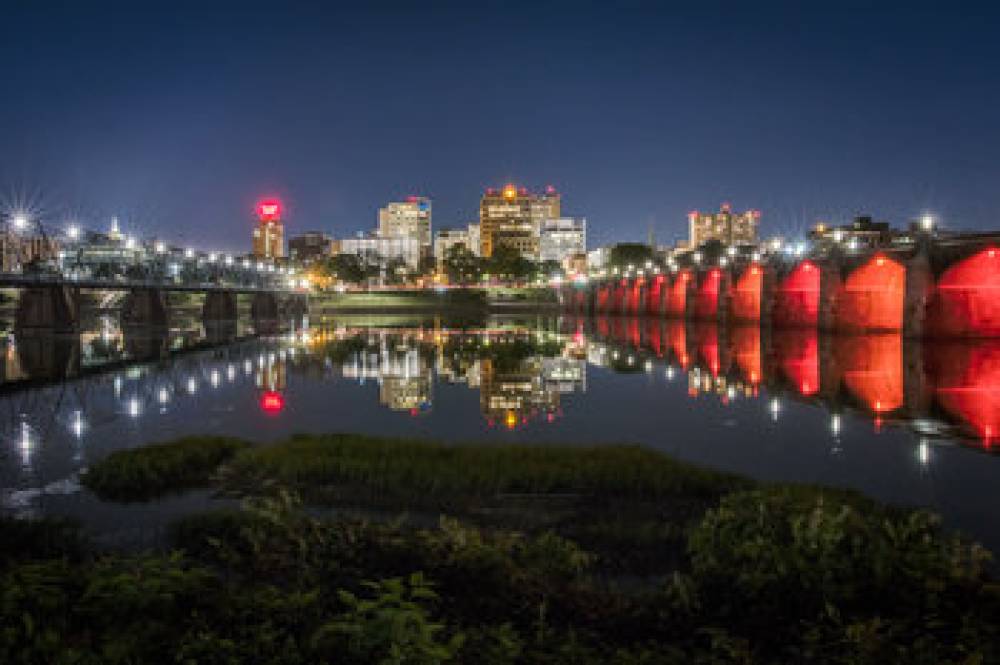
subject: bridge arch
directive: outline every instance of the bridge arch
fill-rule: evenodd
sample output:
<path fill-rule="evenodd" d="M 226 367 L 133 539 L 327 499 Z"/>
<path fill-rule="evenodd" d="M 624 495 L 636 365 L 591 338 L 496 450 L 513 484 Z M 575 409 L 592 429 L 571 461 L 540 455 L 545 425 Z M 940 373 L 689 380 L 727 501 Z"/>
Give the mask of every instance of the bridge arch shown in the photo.
<path fill-rule="evenodd" d="M 874 256 L 847 276 L 839 292 L 835 312 L 835 327 L 843 330 L 898 331 L 902 329 L 906 286 L 906 266 L 880 253 Z"/>
<path fill-rule="evenodd" d="M 745 269 L 736 281 L 732 289 L 731 312 L 734 320 L 748 322 L 760 320 L 763 280 L 763 270 L 757 263 L 753 263 Z"/>
<path fill-rule="evenodd" d="M 938 336 L 987 337 L 1000 336 L 1000 248 L 989 247 L 954 264 L 942 273 L 936 284 L 928 307 L 927 326 L 930 334 Z"/>
<path fill-rule="evenodd" d="M 794 267 L 780 282 L 776 290 L 773 322 L 776 327 L 816 327 L 819 319 L 821 276 L 820 267 L 807 259 Z"/>

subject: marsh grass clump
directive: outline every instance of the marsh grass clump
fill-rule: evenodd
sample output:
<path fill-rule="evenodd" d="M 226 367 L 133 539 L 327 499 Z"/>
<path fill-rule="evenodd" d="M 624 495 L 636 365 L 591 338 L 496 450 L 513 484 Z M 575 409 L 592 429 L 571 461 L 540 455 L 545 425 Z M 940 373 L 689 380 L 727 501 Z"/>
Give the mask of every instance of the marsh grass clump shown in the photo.
<path fill-rule="evenodd" d="M 553 445 L 449 445 L 417 440 L 395 439 L 348 434 L 317 435 L 298 436 L 279 444 L 244 451 L 229 464 L 225 475 L 227 484 L 273 482 L 292 487 L 308 496 L 313 489 L 345 485 L 358 485 L 374 489 L 386 495 L 404 494 L 408 497 L 452 498 L 506 495 L 598 495 L 604 498 L 620 497 L 650 499 L 680 496 L 715 499 L 724 492 L 749 486 L 748 480 L 680 462 L 640 446 L 613 445 L 573 447 Z"/>
<path fill-rule="evenodd" d="M 205 485 L 221 463 L 230 458 L 238 451 L 249 446 L 248 442 L 226 437 L 189 437 L 168 443 L 156 444 L 130 450 L 117 451 L 89 468 L 81 477 L 82 484 L 103 499 L 118 501 L 145 501 L 167 494 Z"/>

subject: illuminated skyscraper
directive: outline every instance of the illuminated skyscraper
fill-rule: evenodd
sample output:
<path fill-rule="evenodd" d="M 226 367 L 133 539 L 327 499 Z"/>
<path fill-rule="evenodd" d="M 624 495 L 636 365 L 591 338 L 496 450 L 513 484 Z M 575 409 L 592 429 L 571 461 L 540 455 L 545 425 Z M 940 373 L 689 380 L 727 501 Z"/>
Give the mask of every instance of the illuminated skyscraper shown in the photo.
<path fill-rule="evenodd" d="M 491 257 L 496 247 L 504 246 L 514 249 L 524 256 L 534 259 L 538 259 L 540 234 L 544 221 L 561 217 L 561 196 L 552 187 L 548 187 L 543 194 L 536 194 L 508 182 L 501 190 L 488 188 L 481 199 L 480 212 L 480 234 L 481 256 Z"/>
<path fill-rule="evenodd" d="M 281 217 L 282 210 L 280 202 L 276 200 L 266 200 L 259 203 L 257 207 L 258 224 L 254 229 L 252 237 L 252 255 L 257 258 L 279 258 L 285 256 L 284 245 L 284 229 Z"/>
<path fill-rule="evenodd" d="M 752 209 L 742 213 L 732 213 L 729 203 L 723 203 L 719 212 L 714 214 L 695 211 L 689 212 L 690 239 L 691 247 L 695 248 L 711 240 L 717 240 L 725 245 L 755 245 L 758 241 L 758 228 L 760 212 Z"/>
<path fill-rule="evenodd" d="M 430 199 L 425 197 L 409 196 L 405 202 L 390 202 L 384 207 L 379 209 L 378 220 L 379 224 L 378 231 L 379 236 L 385 238 L 392 238 L 399 237 L 415 239 L 423 250 L 429 251 L 431 243 L 432 208 Z"/>

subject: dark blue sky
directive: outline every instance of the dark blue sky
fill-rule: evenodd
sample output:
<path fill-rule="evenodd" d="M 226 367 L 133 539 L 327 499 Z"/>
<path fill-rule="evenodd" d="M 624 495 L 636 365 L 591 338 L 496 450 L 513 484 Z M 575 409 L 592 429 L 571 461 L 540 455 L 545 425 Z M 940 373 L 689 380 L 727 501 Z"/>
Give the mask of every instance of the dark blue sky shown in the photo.
<path fill-rule="evenodd" d="M 651 222 L 661 242 L 685 235 L 687 210 L 715 208 L 722 200 L 762 210 L 763 233 L 798 234 L 819 217 L 840 221 L 865 211 L 899 224 L 931 210 L 953 228 L 996 228 L 1000 199 L 1000 57 L 997 10 L 959 2 L 865 8 L 866 3 L 725 4 L 693 3 L 681 10 L 659 4 L 515 3 L 361 3 L 341 11 L 329 3 L 58 3 L 4 1 L 0 18 L 0 194 L 6 202 L 29 199 L 54 222 L 68 211 L 96 224 L 117 213 L 130 229 L 209 247 L 246 250 L 255 199 L 273 193 L 286 201 L 288 233 L 320 228 L 341 236 L 374 226 L 379 204 L 412 193 L 433 197 L 435 227 L 474 220 L 482 188 L 508 180 L 539 187 L 552 183 L 564 193 L 564 212 L 589 218 L 592 245 L 644 237 Z"/>

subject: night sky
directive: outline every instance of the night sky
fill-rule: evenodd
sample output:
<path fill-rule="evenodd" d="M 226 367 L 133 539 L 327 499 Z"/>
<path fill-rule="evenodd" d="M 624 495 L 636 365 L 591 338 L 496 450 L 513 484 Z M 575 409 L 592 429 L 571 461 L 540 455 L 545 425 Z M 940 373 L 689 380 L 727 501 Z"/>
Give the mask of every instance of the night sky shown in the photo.
<path fill-rule="evenodd" d="M 997 10 L 956 1 L 916 10 L 913 2 L 871 11 L 861 3 L 823 3 L 825 10 L 789 5 L 692 3 L 683 10 L 656 4 L 516 3 L 359 3 L 352 9 L 282 2 L 61 3 L 1 1 L 0 203 L 29 204 L 55 225 L 70 215 L 95 228 L 117 214 L 129 232 L 212 248 L 247 251 L 254 201 L 275 194 L 286 202 L 288 235 L 317 228 L 342 237 L 375 227 L 377 206 L 413 193 L 432 197 L 436 229 L 474 221 L 482 189 L 511 180 L 536 189 L 552 183 L 564 194 L 564 214 L 588 217 L 591 247 L 616 240 L 644 239 L 651 224 L 660 243 L 685 236 L 687 211 L 715 209 L 722 201 L 762 211 L 762 233 L 797 236 L 819 217 L 840 223 L 863 211 L 899 225 L 932 211 L 950 228 L 1000 229 L 1000 53 Z"/>

